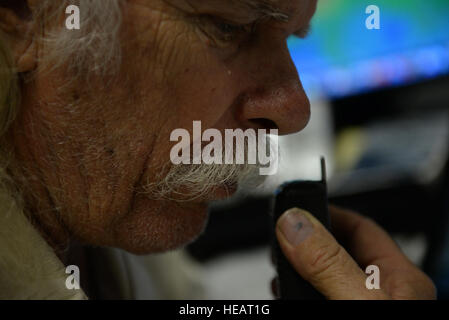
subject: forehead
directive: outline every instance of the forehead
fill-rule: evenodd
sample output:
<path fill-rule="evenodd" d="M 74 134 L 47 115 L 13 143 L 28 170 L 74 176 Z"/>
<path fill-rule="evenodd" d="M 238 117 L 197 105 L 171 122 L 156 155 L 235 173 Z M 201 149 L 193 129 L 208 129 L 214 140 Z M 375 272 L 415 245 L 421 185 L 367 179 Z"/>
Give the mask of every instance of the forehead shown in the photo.
<path fill-rule="evenodd" d="M 317 0 L 167 0 L 165 1 L 191 12 L 207 13 L 214 14 L 212 13 L 236 14 L 244 16 L 247 18 L 256 18 L 252 16 L 262 15 L 265 13 L 274 13 L 283 14 L 287 16 L 306 19 L 311 17 L 315 11 Z"/>

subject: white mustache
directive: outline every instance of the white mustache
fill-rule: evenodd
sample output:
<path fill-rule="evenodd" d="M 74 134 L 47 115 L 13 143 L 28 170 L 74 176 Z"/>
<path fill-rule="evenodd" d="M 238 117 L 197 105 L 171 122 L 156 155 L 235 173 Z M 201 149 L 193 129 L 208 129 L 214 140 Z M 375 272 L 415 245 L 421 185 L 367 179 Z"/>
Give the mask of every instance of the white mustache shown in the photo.
<path fill-rule="evenodd" d="M 222 187 L 240 185 L 244 184 L 246 186 L 256 187 L 266 180 L 267 176 L 260 175 L 260 168 L 262 167 L 260 163 L 252 164 L 245 163 L 241 164 L 184 164 L 174 165 L 170 163 L 170 167 L 167 174 L 156 182 L 147 183 L 144 187 L 144 191 L 151 199 L 160 200 L 167 200 L 179 202 L 183 202 L 192 201 L 203 197 L 214 191 L 214 189 Z M 270 139 L 267 135 L 267 145 L 270 146 Z M 166 172 L 164 169 L 159 172 Z"/>
<path fill-rule="evenodd" d="M 147 184 L 144 188 L 145 192 L 153 199 L 168 200 L 181 202 L 188 201 L 192 201 L 205 196 L 217 188 L 236 185 L 243 182 L 247 183 L 252 179 L 257 181 L 259 166 L 246 164 L 238 165 L 234 164 L 228 165 L 210 165 L 204 164 L 192 165 L 173 165 L 165 177 L 158 182 Z"/>

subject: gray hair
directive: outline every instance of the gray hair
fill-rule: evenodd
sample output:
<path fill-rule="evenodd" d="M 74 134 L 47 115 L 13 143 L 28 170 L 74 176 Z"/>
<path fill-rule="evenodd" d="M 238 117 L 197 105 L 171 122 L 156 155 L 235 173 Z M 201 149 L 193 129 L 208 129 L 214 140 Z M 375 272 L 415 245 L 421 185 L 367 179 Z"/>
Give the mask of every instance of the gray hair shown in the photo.
<path fill-rule="evenodd" d="M 76 5 L 80 8 L 81 26 L 80 30 L 68 30 L 64 27 L 60 26 L 46 33 L 41 40 L 48 48 L 40 64 L 41 68 L 45 69 L 49 67 L 55 68 L 60 66 L 65 65 L 74 70 L 98 73 L 107 73 L 110 67 L 118 65 L 120 57 L 120 48 L 117 35 L 121 24 L 121 4 L 123 0 L 64 0 L 55 5 L 53 0 L 46 0 L 36 11 L 35 22 L 43 30 L 47 26 L 49 21 L 60 18 L 61 14 L 65 14 L 65 9 L 69 4 Z"/>
<path fill-rule="evenodd" d="M 33 17 L 33 23 L 38 28 L 40 36 L 39 40 L 45 48 L 45 53 L 41 59 L 39 66 L 41 71 L 60 67 L 65 65 L 69 68 L 80 72 L 88 70 L 97 73 L 107 73 L 112 65 L 117 65 L 120 58 L 120 48 L 117 35 L 121 24 L 121 11 L 120 7 L 122 0 L 58 0 L 56 5 L 54 0 L 45 0 L 38 2 Z M 19 76 L 14 69 L 13 61 L 10 51 L 0 33 L 0 137 L 5 132 L 17 113 L 17 108 L 19 104 Z M 65 8 L 70 4 L 78 5 L 80 9 L 82 29 L 78 30 L 68 30 L 62 25 L 50 28 L 50 22 L 59 18 L 65 14 Z"/>
<path fill-rule="evenodd" d="M 118 43 L 118 32 L 120 28 L 122 15 L 121 6 L 123 0 L 44 0 L 38 1 L 33 11 L 32 22 L 38 31 L 36 39 L 41 44 L 45 51 L 39 62 L 39 72 L 64 66 L 78 73 L 74 77 L 87 72 L 92 73 L 103 74 L 115 70 L 110 66 L 118 66 L 120 58 L 120 47 Z M 20 81 L 21 77 L 15 69 L 13 59 L 4 37 L 0 29 L 0 187 L 11 184 L 5 170 L 11 157 L 4 141 L 4 135 L 17 115 L 20 104 Z M 79 6 L 82 26 L 81 30 L 67 30 L 64 23 L 57 26 L 52 25 L 54 21 L 65 21 L 65 8 L 71 4 Z M 0 6 L 4 3 L 0 2 Z"/>

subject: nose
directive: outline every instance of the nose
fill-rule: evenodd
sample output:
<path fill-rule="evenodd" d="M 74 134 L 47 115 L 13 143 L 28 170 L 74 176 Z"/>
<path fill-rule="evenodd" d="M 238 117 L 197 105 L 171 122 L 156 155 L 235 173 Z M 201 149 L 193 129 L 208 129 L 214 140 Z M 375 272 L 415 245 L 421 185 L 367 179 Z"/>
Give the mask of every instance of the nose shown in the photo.
<path fill-rule="evenodd" d="M 308 98 L 304 91 L 295 66 L 292 60 L 286 44 L 282 48 L 275 50 L 270 50 L 271 54 L 266 54 L 267 50 L 258 60 L 253 59 L 250 67 L 249 72 L 253 85 L 243 96 L 241 113 L 242 119 L 248 127 L 270 129 L 274 128 L 278 129 L 280 135 L 285 135 L 301 131 L 307 124 L 310 118 L 310 103 Z"/>

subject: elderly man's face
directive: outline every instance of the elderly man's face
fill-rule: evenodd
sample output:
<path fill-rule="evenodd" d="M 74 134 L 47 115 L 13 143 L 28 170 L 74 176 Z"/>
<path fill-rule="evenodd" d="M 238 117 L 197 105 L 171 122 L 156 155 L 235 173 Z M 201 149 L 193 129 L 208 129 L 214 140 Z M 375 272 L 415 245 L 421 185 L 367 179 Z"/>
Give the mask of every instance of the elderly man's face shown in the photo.
<path fill-rule="evenodd" d="M 197 199 L 181 202 L 149 197 L 144 188 L 162 178 L 170 161 L 170 133 L 177 128 L 191 129 L 193 120 L 201 120 L 203 129 L 266 128 L 277 127 L 282 135 L 302 130 L 309 118 L 309 105 L 285 43 L 288 36 L 306 29 L 316 9 L 316 0 L 272 0 L 273 5 L 290 16 L 288 22 L 260 18 L 257 11 L 242 5 L 246 0 L 129 0 L 124 7 L 123 27 L 120 32 L 123 62 L 117 75 L 106 79 L 94 78 L 88 83 L 77 83 L 55 90 L 71 75 L 62 72 L 40 73 L 33 82 L 24 86 L 24 109 L 15 130 L 19 157 L 30 172 L 30 191 L 27 197 L 33 200 L 33 211 L 37 212 L 42 228 L 54 239 L 65 239 L 69 234 L 90 244 L 120 247 L 135 253 L 157 252 L 174 248 L 189 242 L 202 231 L 205 223 L 207 202 L 223 196 L 226 186 Z M 48 207 L 58 208 L 57 218 L 50 218 Z"/>

